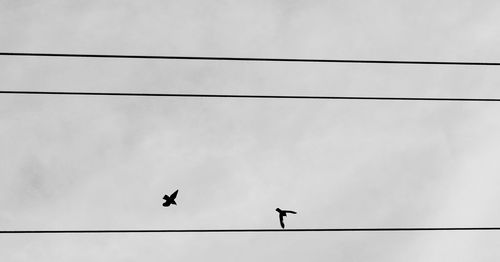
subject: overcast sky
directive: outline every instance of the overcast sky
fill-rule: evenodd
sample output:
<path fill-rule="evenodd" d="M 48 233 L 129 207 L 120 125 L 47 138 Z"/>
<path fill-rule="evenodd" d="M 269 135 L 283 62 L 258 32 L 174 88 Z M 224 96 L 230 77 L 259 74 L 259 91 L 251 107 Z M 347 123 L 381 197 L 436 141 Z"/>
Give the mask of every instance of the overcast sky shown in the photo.
<path fill-rule="evenodd" d="M 129 229 L 215 229 L 280 228 L 276 207 L 298 211 L 284 220 L 288 228 L 391 227 L 463 227 L 500 226 L 499 189 L 500 104 L 468 102 L 260 100 L 254 99 L 0 95 L 0 230 Z M 0 0 L 0 52 L 34 52 L 199 56 L 236 56 L 294 58 L 469 61 L 500 62 L 500 5 L 497 1 L 449 0 L 326 1 L 272 0 L 209 1 L 200 0 L 164 1 L 68 1 Z M 292 95 L 463 97 L 474 98 L 500 98 L 500 67 L 283 63 L 19 57 L 0 57 L 0 90 L 10 90 Z M 196 233 L 72 235 L 0 235 L 0 261 L 381 261 L 495 261 L 500 257 L 499 232 L 336 232 L 279 233 Z M 179 189 L 177 205 L 164 209 L 162 197 Z"/>

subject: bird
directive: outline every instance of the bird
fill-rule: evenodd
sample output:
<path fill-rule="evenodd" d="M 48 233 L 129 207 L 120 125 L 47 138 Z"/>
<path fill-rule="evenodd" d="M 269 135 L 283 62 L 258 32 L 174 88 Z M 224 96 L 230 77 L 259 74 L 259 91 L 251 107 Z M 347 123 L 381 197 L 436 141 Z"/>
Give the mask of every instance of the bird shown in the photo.
<path fill-rule="evenodd" d="M 281 210 L 280 208 L 276 208 L 276 210 L 279 214 L 280 224 L 283 229 L 285 228 L 284 221 L 283 222 L 283 217 L 287 216 L 287 213 L 296 214 L 297 214 L 297 212 L 288 210 Z"/>
<path fill-rule="evenodd" d="M 177 205 L 177 203 L 175 201 L 176 195 L 177 197 L 178 190 L 177 190 L 169 196 L 168 195 L 164 195 L 163 199 L 165 200 L 165 203 L 163 203 L 163 206 L 166 207 L 170 206 L 171 204 L 173 205 Z"/>

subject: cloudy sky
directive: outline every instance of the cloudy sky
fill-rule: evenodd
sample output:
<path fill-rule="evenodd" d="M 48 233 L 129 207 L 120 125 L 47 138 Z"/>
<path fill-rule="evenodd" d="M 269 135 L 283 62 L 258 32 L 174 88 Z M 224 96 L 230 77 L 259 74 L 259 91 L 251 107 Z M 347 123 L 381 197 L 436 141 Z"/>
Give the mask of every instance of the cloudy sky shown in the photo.
<path fill-rule="evenodd" d="M 254 99 L 99 97 L 0 95 L 0 230 L 127 229 L 185 229 L 280 228 L 275 207 L 299 211 L 286 219 L 287 228 L 387 227 L 455 227 L 500 226 L 499 189 L 500 104 L 468 102 L 260 100 Z M 396 60 L 500 61 L 500 5 L 497 1 L 449 0 L 326 1 L 272 0 L 208 1 L 125 1 L 1 0 L 0 5 L 0 52 L 38 52 L 116 54 Z M 296 95 L 397 96 L 499 98 L 500 76 L 498 67 L 277 63 L 205 61 L 164 61 L 70 58 L 0 57 L 0 90 Z M 500 234 L 496 232 L 335 232 L 279 233 L 203 233 L 75 235 L 0 235 L 0 261 L 271 261 L 492 261 L 500 257 Z M 163 195 L 179 188 L 178 206 L 162 208 Z"/>

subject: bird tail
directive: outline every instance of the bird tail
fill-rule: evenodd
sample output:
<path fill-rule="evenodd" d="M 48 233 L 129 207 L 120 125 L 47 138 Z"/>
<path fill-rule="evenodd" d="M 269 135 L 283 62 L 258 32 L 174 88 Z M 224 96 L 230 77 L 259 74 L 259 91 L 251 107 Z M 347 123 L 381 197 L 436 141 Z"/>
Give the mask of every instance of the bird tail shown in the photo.
<path fill-rule="evenodd" d="M 176 205 L 177 205 L 175 201 L 176 200 L 172 200 L 171 204 Z"/>

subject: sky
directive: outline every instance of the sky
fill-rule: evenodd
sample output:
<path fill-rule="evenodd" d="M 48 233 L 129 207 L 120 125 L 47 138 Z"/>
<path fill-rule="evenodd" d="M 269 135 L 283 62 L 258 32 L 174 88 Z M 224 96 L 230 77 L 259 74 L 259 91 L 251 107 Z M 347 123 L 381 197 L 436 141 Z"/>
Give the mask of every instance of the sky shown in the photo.
<path fill-rule="evenodd" d="M 425 227 L 500 227 L 498 159 L 500 139 L 499 103 L 491 102 L 365 101 L 204 98 L 44 96 L 4 94 L 0 98 L 0 230 L 139 229 L 279 229 L 276 207 L 298 211 L 284 220 L 287 228 Z M 498 21 L 500 5 L 497 1 L 412 1 L 398 0 L 376 1 L 290 1 L 264 0 L 216 1 L 129 1 L 0 0 L 0 52 L 19 52 L 252 57 L 500 62 Z M 1 90 L 289 95 L 500 98 L 498 67 L 415 65 L 333 64 L 258 62 L 101 59 L 89 58 L 4 57 L 0 57 L 0 84 Z M 0 261 L 262 261 L 493 261 L 500 256 L 500 235 L 496 232 L 273 232 L 265 233 L 198 233 L 67 235 L 0 235 Z M 162 196 L 178 189 L 177 206 L 162 208 Z"/>

